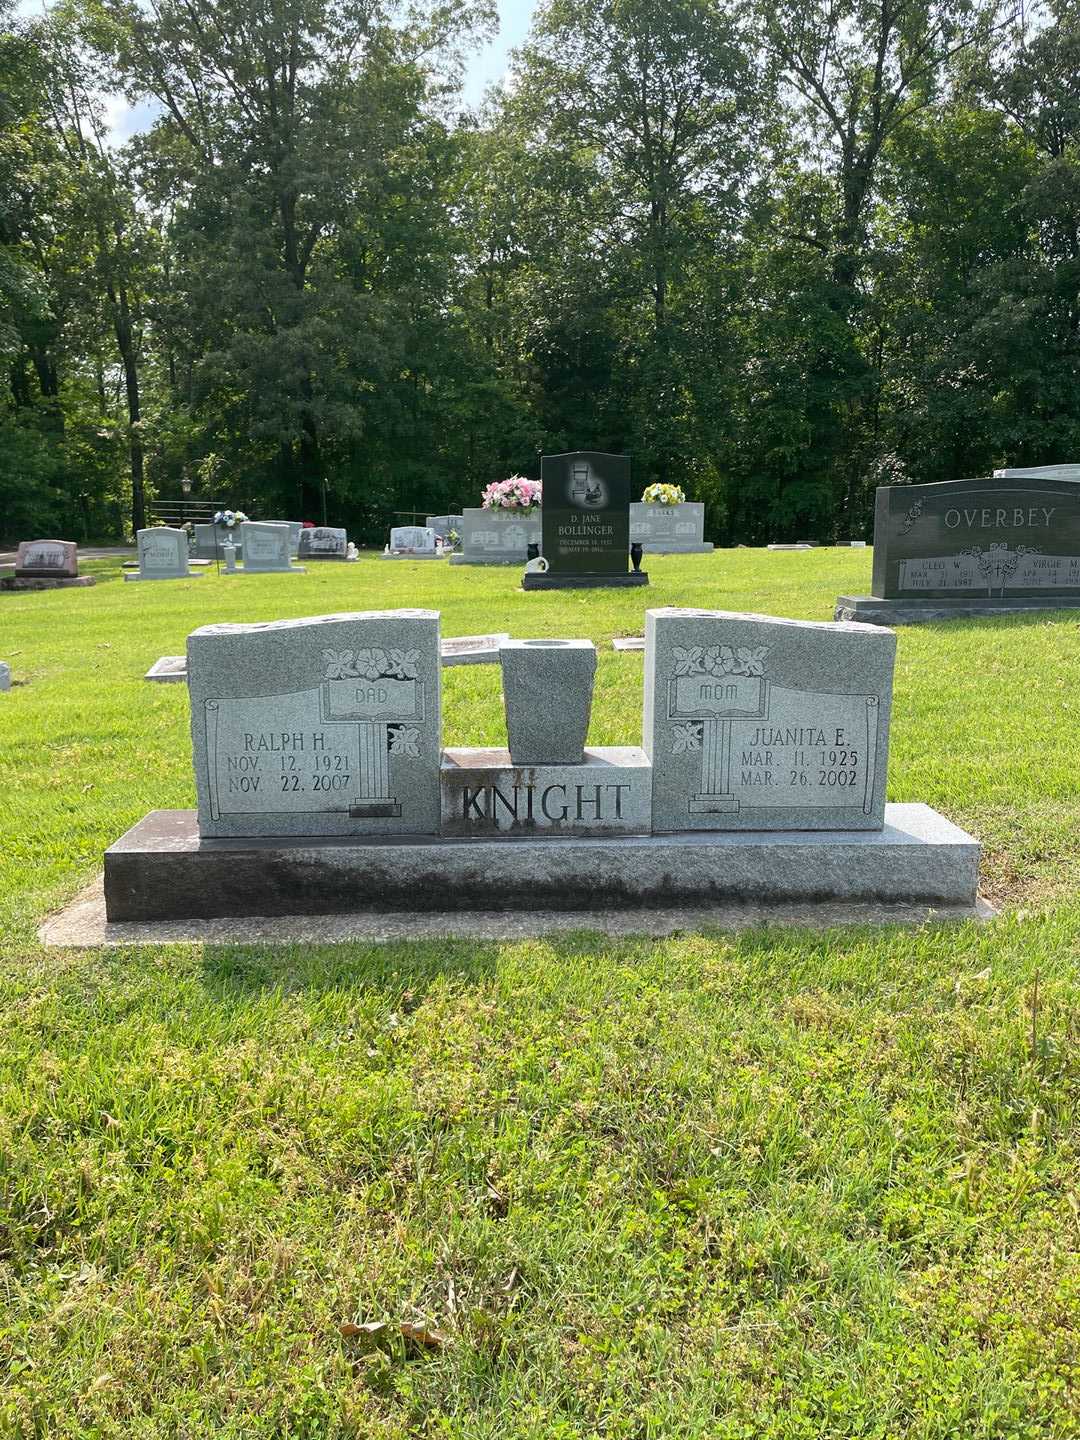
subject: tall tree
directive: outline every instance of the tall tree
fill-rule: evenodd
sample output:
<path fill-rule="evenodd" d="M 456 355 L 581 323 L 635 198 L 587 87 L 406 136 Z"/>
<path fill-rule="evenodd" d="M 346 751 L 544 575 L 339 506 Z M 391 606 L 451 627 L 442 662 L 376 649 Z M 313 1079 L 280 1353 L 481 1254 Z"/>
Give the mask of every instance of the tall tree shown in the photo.
<path fill-rule="evenodd" d="M 326 466 L 325 437 L 344 443 L 358 433 L 365 349 L 377 368 L 383 344 L 364 298 L 364 278 L 336 271 L 331 251 L 366 208 L 382 203 L 394 153 L 416 142 L 423 102 L 440 83 L 438 63 L 453 65 L 457 45 L 491 21 L 490 0 L 450 0 L 426 14 L 393 15 L 374 0 L 207 0 L 156 0 L 149 8 L 129 0 L 100 0 L 109 40 L 132 94 L 152 94 L 164 108 L 159 127 L 173 135 L 158 151 L 183 166 L 175 201 L 179 241 L 193 257 L 186 270 L 204 319 L 205 353 L 196 357 L 196 396 L 215 390 L 230 398 L 226 428 L 245 432 L 265 463 L 275 450 L 284 493 L 307 514 L 316 513 Z"/>
<path fill-rule="evenodd" d="M 753 152 L 761 79 L 753 64 L 754 27 L 744 7 L 705 0 L 550 0 L 538 12 L 532 41 L 524 52 L 516 82 L 516 106 L 535 131 L 534 145 L 592 169 L 591 214 L 575 203 L 572 216 L 583 232 L 568 243 L 591 250 L 609 273 L 611 290 L 623 300 L 624 356 L 629 366 L 618 382 L 636 391 L 636 434 L 624 439 L 644 441 L 646 467 L 663 479 L 684 450 L 681 291 L 696 258 L 727 242 L 737 224 Z"/>

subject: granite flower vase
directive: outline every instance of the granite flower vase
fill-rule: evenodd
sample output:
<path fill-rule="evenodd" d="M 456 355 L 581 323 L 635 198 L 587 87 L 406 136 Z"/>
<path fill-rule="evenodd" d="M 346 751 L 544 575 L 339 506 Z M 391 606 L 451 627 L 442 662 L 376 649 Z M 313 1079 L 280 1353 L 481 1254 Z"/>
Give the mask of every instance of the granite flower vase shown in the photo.
<path fill-rule="evenodd" d="M 590 719 L 597 652 L 589 640 L 513 640 L 502 643 L 499 649 L 509 750 L 512 765 L 581 764 Z"/>

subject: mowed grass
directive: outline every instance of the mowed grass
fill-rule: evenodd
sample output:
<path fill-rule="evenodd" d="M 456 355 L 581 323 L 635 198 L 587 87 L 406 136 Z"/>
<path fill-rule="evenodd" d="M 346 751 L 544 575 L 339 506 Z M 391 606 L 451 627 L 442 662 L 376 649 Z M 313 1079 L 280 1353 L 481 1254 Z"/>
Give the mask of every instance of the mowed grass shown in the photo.
<path fill-rule="evenodd" d="M 836 595 L 868 589 L 868 552 L 737 552 L 649 559 L 649 592 L 522 594 L 516 572 L 375 559 L 293 575 L 122 585 L 111 561 L 95 589 L 0 597 L 0 652 L 21 684 L 0 699 L 0 935 L 0 1436 L 455 1437 L 1051 1437 L 1080 1435 L 1080 1187 L 1076 1037 L 1080 1007 L 1080 623 L 1067 613 L 901 630 L 888 796 L 931 803 L 984 841 L 984 888 L 1004 909 L 994 924 L 709 934 L 618 941 L 582 934 L 514 943 L 41 950 L 35 927 L 99 869 L 102 850 L 149 809 L 194 804 L 184 687 L 147 685 L 142 673 L 199 624 L 406 605 L 441 609 L 444 634 L 589 635 L 601 649 L 591 742 L 630 743 L 639 737 L 642 657 L 611 652 L 610 637 L 641 632 L 645 605 L 684 604 L 828 619 Z M 445 743 L 499 743 L 504 733 L 495 667 L 444 671 Z"/>

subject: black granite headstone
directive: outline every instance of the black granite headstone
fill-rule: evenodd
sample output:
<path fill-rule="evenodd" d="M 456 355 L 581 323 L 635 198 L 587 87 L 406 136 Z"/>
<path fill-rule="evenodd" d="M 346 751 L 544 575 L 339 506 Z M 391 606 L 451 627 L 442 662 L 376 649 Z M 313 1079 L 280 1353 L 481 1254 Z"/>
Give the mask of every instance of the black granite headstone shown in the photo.
<path fill-rule="evenodd" d="M 877 490 L 872 591 L 881 598 L 1023 597 L 1044 595 L 1048 590 L 1080 596 L 1080 481 L 1018 478 L 963 480 L 911 487 L 882 487 Z"/>
<path fill-rule="evenodd" d="M 959 480 L 925 485 L 878 488 L 876 497 L 872 597 L 840 597 L 837 617 L 888 621 L 890 613 L 877 602 L 891 602 L 894 619 L 936 618 L 949 613 L 997 613 L 1009 610 L 1074 606 L 1080 603 L 1080 480 L 1014 476 Z"/>
<path fill-rule="evenodd" d="M 550 568 L 546 575 L 525 575 L 526 588 L 553 588 L 576 585 L 619 585 L 648 583 L 645 574 L 629 572 L 631 467 L 629 456 L 580 451 L 541 457 L 541 477 L 543 482 L 542 529 L 542 553 Z"/>

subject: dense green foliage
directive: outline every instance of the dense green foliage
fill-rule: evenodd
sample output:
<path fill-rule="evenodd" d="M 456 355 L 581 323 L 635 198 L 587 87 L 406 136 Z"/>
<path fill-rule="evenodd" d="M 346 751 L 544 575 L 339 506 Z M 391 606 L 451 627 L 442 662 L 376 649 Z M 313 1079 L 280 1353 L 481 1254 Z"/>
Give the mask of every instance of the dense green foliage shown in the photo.
<path fill-rule="evenodd" d="M 0 405 L 0 528 L 11 538 L 57 525 L 82 539 L 141 521 L 144 494 L 176 496 L 186 474 L 199 495 L 260 513 L 319 519 L 325 483 L 331 516 L 376 539 L 393 509 L 440 510 L 474 502 L 485 482 L 535 467 L 537 451 L 583 446 L 631 452 L 639 481 L 672 480 L 709 505 L 709 534 L 726 542 L 867 534 L 873 487 L 1074 458 L 1080 451 L 1080 28 L 1076 4 L 1053 0 L 1019 18 L 999 0 L 541 0 L 509 85 L 471 112 L 456 101 L 463 57 L 492 24 L 490 0 L 389 7 L 365 0 L 68 1 L 42 21 L 5 21 L 0 34 L 0 360 L 9 376 Z M 154 122 L 123 146 L 110 145 L 100 96 L 121 91 L 150 108 Z"/>
<path fill-rule="evenodd" d="M 91 563 L 97 587 L 2 597 L 5 650 L 17 682 L 0 707 L 0 787 L 7 803 L 0 872 L 0 1429 L 2 1440 L 760 1440 L 1068 1440 L 1080 1436 L 1080 1251 L 1078 1237 L 1080 865 L 1080 633 L 1074 612 L 916 627 L 899 635 L 888 799 L 929 801 L 984 842 L 983 886 L 1004 911 L 993 923 L 726 934 L 688 928 L 664 939 L 571 933 L 508 941 L 136 946 L 82 951 L 41 948 L 34 927 L 100 869 L 102 850 L 150 808 L 194 804 L 186 689 L 143 682 L 145 668 L 198 625 L 413 603 L 441 608 L 444 634 L 590 635 L 600 650 L 591 743 L 633 743 L 641 704 L 642 656 L 612 651 L 610 636 L 641 631 L 639 591 L 521 592 L 517 573 L 412 562 L 310 566 L 308 573 L 124 585 L 117 559 Z M 833 549 L 786 555 L 745 549 L 694 557 L 650 556 L 651 600 L 823 618 L 837 593 L 866 589 L 867 552 Z M 470 665 L 443 672 L 444 733 L 449 744 L 505 744 L 497 669 Z M 438 1329 L 441 1347 L 406 1345 L 400 1322 Z"/>

